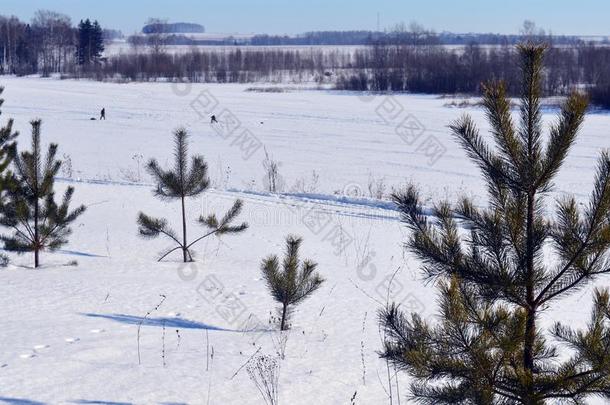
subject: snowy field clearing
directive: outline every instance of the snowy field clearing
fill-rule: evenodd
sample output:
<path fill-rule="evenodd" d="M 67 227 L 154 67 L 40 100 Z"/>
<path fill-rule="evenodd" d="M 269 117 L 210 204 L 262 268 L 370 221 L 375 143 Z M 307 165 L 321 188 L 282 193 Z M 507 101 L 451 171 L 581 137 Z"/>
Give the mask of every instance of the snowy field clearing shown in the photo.
<path fill-rule="evenodd" d="M 13 263 L 0 273 L 0 305 L 5 313 L 0 328 L 0 402 L 14 404 L 259 404 L 264 403 L 243 366 L 253 354 L 275 354 L 280 344 L 268 321 L 275 307 L 260 276 L 259 263 L 266 255 L 282 253 L 285 234 L 294 233 L 304 236 L 303 257 L 316 260 L 327 283 L 295 312 L 279 376 L 280 404 L 350 404 L 380 404 L 388 403 L 388 371 L 375 352 L 381 348 L 375 311 L 389 298 L 429 318 L 435 311 L 435 289 L 421 280 L 416 261 L 400 247 L 408 235 L 389 203 L 368 198 L 382 187 L 385 195 L 410 180 L 421 185 L 424 195 L 434 200 L 468 194 L 485 203 L 482 179 L 451 137 L 446 125 L 466 111 L 486 130 L 483 112 L 478 108 L 458 109 L 443 106 L 450 100 L 429 96 L 406 95 L 360 97 L 350 93 L 293 89 L 280 93 L 246 91 L 247 85 L 116 84 L 60 80 L 3 78 L 5 104 L 2 117 L 14 117 L 23 143 L 29 144 L 28 120 L 43 118 L 43 142 L 59 142 L 59 156 L 71 162 L 71 170 L 64 170 L 58 186 L 75 185 L 75 202 L 87 205 L 89 210 L 75 224 L 70 244 L 60 252 L 42 255 L 43 268 L 31 271 L 31 256 L 12 256 Z M 164 164 L 171 159 L 172 131 L 183 124 L 191 132 L 192 152 L 206 155 L 214 190 L 188 204 L 189 216 L 194 219 L 201 213 L 222 212 L 238 197 L 246 202 L 242 218 L 251 224 L 245 233 L 208 240 L 197 247 L 196 263 L 184 266 L 176 256 L 161 264 L 154 260 L 166 245 L 163 240 L 147 241 L 138 237 L 135 220 L 138 210 L 179 221 L 178 204 L 165 204 L 152 197 L 150 181 L 141 168 L 151 156 Z M 557 180 L 556 193 L 571 192 L 583 200 L 591 190 L 597 153 L 610 145 L 610 114 L 589 113 L 579 138 Z M 562 318 L 576 327 L 585 324 L 591 302 L 588 288 L 561 302 L 541 320 L 544 326 Z M 278 161 L 286 195 L 265 194 L 264 149 Z M 403 404 L 409 379 L 391 374 L 395 404 L 397 382 Z M 141 321 L 141 365 L 138 365 L 137 330 Z M 108 121 L 90 120 L 105 106 Z M 215 128 L 209 124 L 209 115 L 216 114 L 221 122 Z M 556 111 L 549 109 L 544 116 L 548 123 Z M 194 223 L 190 235 L 202 233 Z M 610 285 L 610 280 L 601 278 L 599 285 Z"/>
<path fill-rule="evenodd" d="M 353 53 L 356 49 L 361 49 L 366 46 L 360 45 L 238 45 L 239 49 L 244 50 L 275 50 L 298 51 L 307 51 L 311 50 L 316 51 L 322 50 L 326 53 L 334 52 L 343 53 Z M 163 49 L 169 53 L 177 54 L 189 52 L 193 50 L 226 52 L 233 51 L 237 48 L 235 45 L 167 45 Z M 135 49 L 126 41 L 115 41 L 108 44 L 105 49 L 104 54 L 106 56 L 131 53 Z M 219 34 L 211 39 L 221 40 L 229 37 L 229 35 Z M 248 35 L 239 35 L 231 37 L 237 40 L 249 39 Z M 138 47 L 138 52 L 147 52 L 149 47 L 143 46 Z"/>
<path fill-rule="evenodd" d="M 261 85 L 174 85 L 165 83 L 103 84 L 86 81 L 4 78 L 5 94 L 4 115 L 15 118 L 17 130 L 29 135 L 29 120 L 39 117 L 43 120 L 43 140 L 60 143 L 60 155 L 66 154 L 71 160 L 72 178 L 122 182 L 148 182 L 141 168 L 149 157 L 170 158 L 172 131 L 182 125 L 190 131 L 194 151 L 205 156 L 209 165 L 211 179 L 216 188 L 264 191 L 264 148 L 279 163 L 285 191 L 304 191 L 312 193 L 369 196 L 369 180 L 383 180 L 387 193 L 409 181 L 419 183 L 431 197 L 437 199 L 469 193 L 479 197 L 483 182 L 449 133 L 447 125 L 465 112 L 473 115 L 483 132 L 487 127 L 482 110 L 449 108 L 443 106 L 453 100 L 421 95 L 358 96 L 348 92 L 320 91 L 296 91 L 297 87 L 290 87 L 283 93 L 244 91 L 250 88 L 269 89 Z M 583 197 L 589 193 L 593 177 L 592 165 L 601 148 L 610 146 L 606 129 L 610 123 L 610 114 L 597 113 L 588 115 L 581 134 L 557 183 L 557 190 L 574 192 Z M 101 107 L 106 107 L 108 120 L 103 122 L 91 120 L 98 117 Z M 211 114 L 216 114 L 221 122 L 216 131 L 209 123 Z M 555 110 L 549 109 L 545 115 L 547 122 L 554 119 Z M 241 136 L 244 130 L 248 131 L 250 141 L 244 143 Z M 311 180 L 314 170 L 319 178 L 317 182 Z"/>

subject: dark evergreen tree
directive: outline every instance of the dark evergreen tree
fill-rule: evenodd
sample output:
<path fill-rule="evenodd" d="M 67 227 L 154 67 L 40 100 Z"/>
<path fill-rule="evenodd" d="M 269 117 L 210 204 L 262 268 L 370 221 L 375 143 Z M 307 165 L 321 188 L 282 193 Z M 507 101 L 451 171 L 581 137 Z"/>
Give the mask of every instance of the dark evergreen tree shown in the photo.
<path fill-rule="evenodd" d="M 13 230 L 13 235 L 4 235 L 0 237 L 4 242 L 6 250 L 21 253 L 34 252 L 34 266 L 39 267 L 39 253 L 43 250 L 55 250 L 67 243 L 71 230 L 69 226 L 73 221 L 85 211 L 85 207 L 81 206 L 72 211 L 68 210 L 74 190 L 71 186 L 67 188 L 59 205 L 55 202 L 54 185 L 54 177 L 61 167 L 61 162 L 55 159 L 57 148 L 57 144 L 50 144 L 46 156 L 43 157 L 40 142 L 41 120 L 31 121 L 32 131 L 32 150 L 19 153 L 16 148 L 12 149 L 12 165 L 14 172 L 9 177 L 6 192 L 6 201 L 0 207 L 0 224 Z"/>
<path fill-rule="evenodd" d="M 610 400 L 610 305 L 607 291 L 595 291 L 593 314 L 586 330 L 576 331 L 558 323 L 548 334 L 537 323 L 541 315 L 558 300 L 587 285 L 599 275 L 610 272 L 608 252 L 610 245 L 610 158 L 607 151 L 600 156 L 593 192 L 589 203 L 581 209 L 573 197 L 558 200 L 555 219 L 547 216 L 547 194 L 552 188 L 554 179 L 575 139 L 585 115 L 586 99 L 575 92 L 566 99 L 545 143 L 543 134 L 540 101 L 544 48 L 532 45 L 519 46 L 523 79 L 519 126 L 515 125 L 503 83 L 495 82 L 484 86 L 484 105 L 496 148 L 491 148 L 479 133 L 472 119 L 466 116 L 451 125 L 451 129 L 469 156 L 481 170 L 488 186 L 489 208 L 482 209 L 466 198 L 455 207 L 444 201 L 433 208 L 432 218 L 427 217 L 416 189 L 412 187 L 394 196 L 403 219 L 413 232 L 407 247 L 422 261 L 424 273 L 440 285 L 440 322 L 431 323 L 414 314 L 407 316 L 395 303 L 382 311 L 380 319 L 386 338 L 383 356 L 413 377 L 411 392 L 415 402 L 430 404 L 509 404 L 582 403 L 588 397 L 598 395 Z M 562 352 L 552 338 L 568 345 L 570 349 Z"/>
<path fill-rule="evenodd" d="M 292 310 L 292 307 L 302 302 L 320 287 L 324 280 L 316 271 L 317 264 L 309 260 L 300 261 L 299 256 L 299 249 L 303 239 L 292 236 L 286 238 L 286 249 L 285 256 L 281 264 L 277 256 L 271 256 L 263 260 L 261 267 L 264 279 L 272 296 L 282 306 L 279 310 L 279 324 L 282 331 L 289 329 L 289 321 Z"/>
<path fill-rule="evenodd" d="M 89 63 L 91 59 L 91 33 L 92 25 L 89 19 L 81 20 L 78 26 L 78 38 L 77 55 L 79 65 L 84 65 Z"/>
<path fill-rule="evenodd" d="M 102 55 L 105 49 L 104 40 L 104 34 L 103 29 L 100 25 L 96 19 L 92 24 L 91 41 L 93 59 L 97 61 Z"/>
<path fill-rule="evenodd" d="M 155 159 L 150 160 L 147 166 L 148 171 L 158 184 L 154 192 L 156 196 L 165 201 L 181 200 L 182 232 L 181 239 L 169 226 L 166 219 L 160 218 L 154 218 L 140 212 L 138 218 L 139 232 L 141 236 L 148 238 L 154 238 L 162 234 L 175 242 L 177 246 L 164 253 L 159 259 L 160 261 L 175 250 L 182 250 L 184 262 L 192 261 L 191 247 L 208 236 L 239 233 L 247 229 L 248 225 L 244 223 L 237 225 L 231 225 L 241 211 L 243 203 L 237 199 L 231 209 L 219 220 L 214 214 L 207 217 L 202 216 L 198 219 L 198 223 L 206 227 L 208 232 L 188 243 L 187 234 L 187 223 L 185 203 L 187 198 L 198 196 L 209 188 L 209 180 L 207 174 L 207 165 L 204 160 L 203 156 L 197 155 L 192 157 L 189 168 L 188 147 L 188 135 L 185 129 L 180 129 L 175 132 L 175 148 L 174 153 L 175 161 L 173 170 L 163 170 Z"/>
<path fill-rule="evenodd" d="M 32 74 L 38 71 L 38 56 L 36 51 L 38 39 L 36 34 L 29 24 L 25 26 L 23 35 L 18 38 L 15 55 L 17 68 L 15 72 L 20 75 L 28 74 Z"/>
<path fill-rule="evenodd" d="M 84 20 L 81 20 L 78 26 L 78 38 L 77 53 L 78 63 L 81 65 L 88 65 L 97 61 L 101 56 L 104 50 L 103 30 L 97 21 L 92 22 L 88 19 Z"/>

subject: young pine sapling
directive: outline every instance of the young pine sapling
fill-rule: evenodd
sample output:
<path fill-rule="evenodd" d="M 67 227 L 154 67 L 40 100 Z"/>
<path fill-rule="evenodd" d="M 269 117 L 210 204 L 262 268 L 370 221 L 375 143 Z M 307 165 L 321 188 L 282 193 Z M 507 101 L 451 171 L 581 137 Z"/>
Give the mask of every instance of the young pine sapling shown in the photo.
<path fill-rule="evenodd" d="M 281 264 L 277 256 L 273 255 L 263 260 L 261 267 L 264 279 L 271 294 L 276 301 L 282 305 L 279 311 L 280 326 L 280 330 L 284 331 L 289 329 L 289 320 L 293 306 L 302 302 L 321 286 L 324 280 L 316 271 L 317 264 L 308 260 L 301 262 L 299 258 L 299 249 L 303 239 L 292 236 L 286 238 L 286 251 L 285 256 Z"/>
<path fill-rule="evenodd" d="M 175 242 L 177 246 L 164 253 L 158 260 L 160 261 L 174 251 L 181 250 L 184 262 L 192 261 L 191 247 L 198 242 L 207 237 L 213 235 L 232 234 L 242 232 L 249 226 L 245 223 L 231 225 L 236 217 L 240 214 L 243 204 L 241 200 L 237 200 L 228 212 L 220 220 L 214 215 L 199 217 L 198 223 L 206 227 L 208 232 L 189 242 L 187 236 L 186 198 L 196 197 L 208 189 L 210 183 L 207 174 L 207 165 L 201 155 L 192 156 L 189 166 L 188 147 L 188 135 L 185 129 L 179 129 L 174 133 L 175 143 L 174 155 L 175 159 L 174 168 L 169 170 L 162 169 L 154 158 L 147 165 L 147 170 L 157 182 L 157 186 L 154 192 L 157 197 L 165 201 L 179 200 L 181 204 L 182 233 L 180 237 L 168 224 L 165 218 L 154 218 L 140 212 L 138 218 L 139 232 L 141 236 L 148 238 L 155 238 L 161 234 Z"/>
<path fill-rule="evenodd" d="M 31 121 L 32 133 L 32 150 L 18 153 L 17 148 L 12 149 L 12 165 L 14 172 L 7 177 L 6 194 L 6 201 L 0 207 L 0 224 L 14 231 L 12 235 L 2 235 L 0 238 L 4 241 L 5 249 L 19 253 L 34 252 L 34 267 L 40 267 L 39 253 L 46 249 L 53 251 L 67 243 L 71 230 L 69 225 L 86 210 L 82 205 L 70 212 L 69 208 L 74 191 L 72 186 L 67 187 L 60 204 L 56 204 L 54 190 L 54 178 L 60 169 L 62 163 L 55 158 L 57 150 L 57 144 L 50 144 L 46 156 L 42 155 L 40 140 L 41 120 Z"/>

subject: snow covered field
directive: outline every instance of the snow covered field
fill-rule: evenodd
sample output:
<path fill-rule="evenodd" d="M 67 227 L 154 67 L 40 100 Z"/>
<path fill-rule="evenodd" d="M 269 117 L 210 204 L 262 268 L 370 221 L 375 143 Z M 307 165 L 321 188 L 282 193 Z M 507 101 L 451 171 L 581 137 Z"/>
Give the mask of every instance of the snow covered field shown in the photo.
<path fill-rule="evenodd" d="M 443 106 L 450 100 L 420 95 L 371 96 L 293 88 L 278 92 L 247 91 L 247 85 L 120 84 L 3 77 L 0 84 L 6 87 L 2 118 L 14 117 L 23 143 L 29 143 L 28 120 L 39 117 L 43 120 L 42 142 L 59 142 L 59 156 L 71 163 L 71 170 L 63 170 L 58 186 L 75 185 L 75 202 L 89 207 L 76 223 L 70 244 L 60 252 L 42 255 L 43 268 L 32 271 L 30 256 L 12 256 L 12 264 L 0 273 L 0 305 L 4 314 L 0 326 L 0 403 L 23 404 L 264 404 L 243 365 L 255 354 L 275 354 L 281 344 L 268 322 L 273 306 L 258 267 L 263 256 L 282 253 L 285 234 L 294 233 L 304 237 L 303 257 L 315 260 L 327 283 L 296 311 L 279 377 L 280 404 L 351 404 L 388 404 L 388 369 L 375 353 L 381 346 L 375 311 L 389 299 L 401 301 L 405 307 L 431 317 L 435 307 L 435 289 L 421 281 L 416 261 L 401 249 L 407 233 L 389 202 L 372 198 L 413 180 L 432 201 L 469 193 L 485 204 L 484 188 L 479 174 L 452 139 L 446 125 L 467 110 L 485 130 L 484 114 L 479 108 L 457 109 Z M 246 232 L 200 243 L 194 264 L 182 265 L 178 256 L 160 264 L 154 259 L 166 245 L 163 240 L 143 241 L 137 234 L 136 215 L 140 211 L 178 221 L 178 205 L 161 203 L 152 196 L 150 180 L 141 167 L 153 156 L 164 165 L 171 159 L 172 131 L 182 125 L 191 132 L 191 152 L 206 156 L 214 189 L 188 204 L 189 217 L 194 220 L 201 213 L 222 212 L 238 197 L 246 202 L 242 218 L 251 224 Z M 557 180 L 556 193 L 571 192 L 584 199 L 591 190 L 596 157 L 602 148 L 610 147 L 610 115 L 598 112 L 588 115 L 582 132 Z M 586 322 L 591 302 L 589 289 L 584 289 L 545 314 L 542 325 L 568 318 L 575 327 Z M 284 195 L 267 194 L 262 162 L 266 152 L 280 163 Z M 407 377 L 390 372 L 394 403 L 406 403 Z M 141 362 L 138 366 L 137 331 L 141 322 Z M 105 106 L 108 121 L 90 120 Z M 210 126 L 209 115 L 216 114 L 221 124 Z M 545 121 L 552 120 L 555 110 L 545 111 Z M 195 236 L 200 230 L 193 222 L 189 232 Z"/>
<path fill-rule="evenodd" d="M 323 50 L 325 53 L 336 52 L 340 54 L 345 53 L 352 53 L 358 49 L 362 49 L 365 45 L 266 45 L 238 45 L 239 49 L 244 50 L 268 50 L 307 51 L 311 50 L 316 51 Z M 163 48 L 167 53 L 178 54 L 189 52 L 193 50 L 226 52 L 236 50 L 236 45 L 168 45 Z M 120 41 L 114 41 L 106 45 L 104 55 L 108 57 L 119 54 L 127 54 L 134 51 L 132 46 L 125 40 Z M 204 34 L 208 37 L 201 39 L 215 40 L 219 41 L 231 37 L 237 41 L 248 39 L 253 35 L 236 35 L 232 36 L 227 34 Z M 145 46 L 138 47 L 138 52 L 146 52 L 150 49 Z"/>

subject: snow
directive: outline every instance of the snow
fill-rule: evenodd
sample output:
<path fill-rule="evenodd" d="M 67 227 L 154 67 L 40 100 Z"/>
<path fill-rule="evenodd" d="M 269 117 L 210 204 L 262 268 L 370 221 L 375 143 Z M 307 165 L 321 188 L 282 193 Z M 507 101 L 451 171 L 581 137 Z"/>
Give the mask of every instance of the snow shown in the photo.
<path fill-rule="evenodd" d="M 275 307 L 260 276 L 259 263 L 264 256 L 283 253 L 285 235 L 292 233 L 304 236 L 302 257 L 316 260 L 327 283 L 295 312 L 279 377 L 279 404 L 346 404 L 356 392 L 356 404 L 387 403 L 387 369 L 376 353 L 381 346 L 375 311 L 390 298 L 430 319 L 435 311 L 435 288 L 422 280 L 415 260 L 401 248 L 408 234 L 391 203 L 370 197 L 369 188 L 382 178 L 386 194 L 410 181 L 420 184 L 423 194 L 432 201 L 468 194 L 485 203 L 482 179 L 448 133 L 447 125 L 466 111 L 486 130 L 483 111 L 473 107 L 463 110 L 444 107 L 446 100 L 432 96 L 410 95 L 379 96 L 299 89 L 276 93 L 245 92 L 247 85 L 199 85 L 175 87 L 168 83 L 124 84 L 4 77 L 0 83 L 6 87 L 2 118 L 13 117 L 26 145 L 29 139 L 28 120 L 41 117 L 43 142 L 59 142 L 59 156 L 70 159 L 73 172 L 63 171 L 57 187 L 75 186 L 74 204 L 85 204 L 89 208 L 74 226 L 70 244 L 59 252 L 42 254 L 43 268 L 33 271 L 31 256 L 11 256 L 12 265 L 0 271 L 0 304 L 5 314 L 0 324 L 0 403 L 19 404 L 264 404 L 243 366 L 254 354 L 276 354 L 279 336 L 267 322 Z M 154 156 L 164 165 L 171 161 L 172 131 L 182 124 L 191 131 L 192 152 L 206 155 L 214 188 L 187 205 L 192 238 L 203 231 L 194 223 L 199 214 L 226 210 L 237 197 L 245 200 L 243 218 L 251 227 L 242 234 L 207 239 L 196 247 L 196 263 L 180 264 L 179 255 L 159 264 L 155 258 L 168 244 L 162 240 L 143 240 L 137 235 L 136 214 L 140 211 L 178 223 L 179 206 L 154 199 L 151 181 L 142 168 L 146 160 Z M 582 133 L 558 179 L 552 198 L 571 191 L 583 202 L 592 186 L 596 156 L 608 145 L 609 114 L 598 112 L 588 115 Z M 561 319 L 577 326 L 585 324 L 592 299 L 589 288 L 575 294 L 545 314 L 544 326 Z M 262 164 L 265 149 L 280 163 L 280 173 L 285 185 L 281 195 L 266 192 Z M 239 147 L 244 128 L 260 141 L 259 149 Z M 415 125 L 401 137 L 394 129 L 407 118 L 425 128 L 421 135 Z M 225 109 L 241 123 L 235 131 L 227 135 Z M 402 402 L 406 403 L 408 376 L 397 375 Z M 220 130 L 208 124 L 212 112 L 221 119 Z M 90 120 L 105 106 L 108 121 Z M 431 135 L 442 149 L 422 147 Z M 214 108 L 202 109 L 203 95 L 213 100 Z M 551 123 L 556 111 L 547 108 L 544 119 Z M 140 366 L 138 362 L 138 328 L 140 324 Z M 600 279 L 597 285 L 608 285 L 608 279 Z"/>
<path fill-rule="evenodd" d="M 253 51 L 274 50 L 308 52 L 311 51 L 321 51 L 326 54 L 331 53 L 346 54 L 352 54 L 357 50 L 361 50 L 367 46 L 363 45 L 216 45 L 212 44 L 210 45 L 168 45 L 164 46 L 164 51 L 170 54 L 181 54 L 193 51 L 193 50 L 224 53 L 239 49 L 243 51 Z M 104 52 L 104 56 L 108 57 L 120 54 L 127 54 L 135 52 L 133 47 L 126 39 L 109 43 L 106 47 Z M 211 41 L 229 41 L 233 40 L 242 41 L 251 39 L 253 35 L 249 34 L 238 34 L 234 35 L 226 34 L 204 34 L 201 38 L 196 34 L 191 36 L 197 39 Z M 149 52 L 150 48 L 145 46 L 139 46 L 137 51 L 141 53 Z"/>

